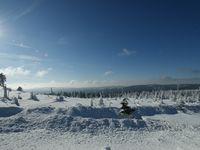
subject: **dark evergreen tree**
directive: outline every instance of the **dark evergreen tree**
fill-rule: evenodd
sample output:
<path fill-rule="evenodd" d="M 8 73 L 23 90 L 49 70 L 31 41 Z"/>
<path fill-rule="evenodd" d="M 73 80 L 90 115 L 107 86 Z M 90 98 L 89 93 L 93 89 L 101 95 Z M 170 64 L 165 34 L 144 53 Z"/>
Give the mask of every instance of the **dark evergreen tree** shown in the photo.
<path fill-rule="evenodd" d="M 22 92 L 23 90 L 21 86 L 20 85 L 17 89 L 17 91 L 18 91 Z"/>
<path fill-rule="evenodd" d="M 124 98 L 121 103 L 122 105 L 122 107 L 120 109 L 120 113 L 126 115 L 130 115 L 136 110 L 132 109 L 129 105 L 128 107 L 128 98 Z"/>

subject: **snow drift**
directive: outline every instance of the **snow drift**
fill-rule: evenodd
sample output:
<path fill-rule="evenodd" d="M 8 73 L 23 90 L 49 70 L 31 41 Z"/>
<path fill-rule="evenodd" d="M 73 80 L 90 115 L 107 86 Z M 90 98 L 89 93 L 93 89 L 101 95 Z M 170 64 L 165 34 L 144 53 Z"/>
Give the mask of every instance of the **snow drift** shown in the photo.
<path fill-rule="evenodd" d="M 0 132 L 17 132 L 25 130 L 35 129 L 37 128 L 41 129 L 56 130 L 67 131 L 78 132 L 82 131 L 87 132 L 94 132 L 95 130 L 112 129 L 110 130 L 121 129 L 119 130 L 128 129 L 137 129 L 146 127 L 146 123 L 142 119 L 130 118 L 123 118 L 118 114 L 119 110 L 118 108 L 95 108 L 89 107 L 79 106 L 77 107 L 61 108 L 57 109 L 53 107 L 46 107 L 34 108 L 25 110 L 21 113 L 4 120 L 0 120 Z"/>
<path fill-rule="evenodd" d="M 77 132 L 87 132 L 94 133 L 92 132 L 102 131 L 106 129 L 111 130 L 136 130 L 140 129 L 145 130 L 152 129 L 158 130 L 166 128 L 170 128 L 167 122 L 163 121 L 159 121 L 152 119 L 143 119 L 142 115 L 143 116 L 151 116 L 159 114 L 164 114 L 173 115 L 178 113 L 176 107 L 168 105 L 160 106 L 138 106 L 132 117 L 124 117 L 119 114 L 119 108 L 115 107 L 96 107 L 84 106 L 80 105 L 80 106 L 69 107 L 65 108 L 57 108 L 50 106 L 46 106 L 33 108 L 29 108 L 22 110 L 21 108 L 15 107 L 2 108 L 1 115 L 10 116 L 9 118 L 1 119 L 0 122 L 0 132 L 18 132 L 26 130 L 41 129 Z M 186 106 L 185 109 L 192 110 L 195 112 L 198 112 L 199 105 L 195 106 Z"/>

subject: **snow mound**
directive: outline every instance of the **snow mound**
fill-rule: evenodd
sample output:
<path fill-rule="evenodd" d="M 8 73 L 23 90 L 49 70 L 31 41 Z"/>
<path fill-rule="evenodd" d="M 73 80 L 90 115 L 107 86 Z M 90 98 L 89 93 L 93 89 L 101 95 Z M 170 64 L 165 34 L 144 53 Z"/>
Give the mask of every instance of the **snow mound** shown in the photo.
<path fill-rule="evenodd" d="M 94 132 L 107 129 L 114 130 L 120 129 L 121 130 L 126 129 L 133 130 L 146 127 L 146 123 L 142 120 L 132 119 L 112 119 L 108 118 L 100 119 L 84 118 L 68 116 L 58 115 L 56 115 L 51 118 L 47 118 L 45 121 L 46 127 L 48 129 L 67 131 L 78 132 L 84 131 L 82 132 Z"/>
<path fill-rule="evenodd" d="M 58 110 L 58 113 L 62 113 L 67 115 L 75 117 L 92 118 L 96 119 L 107 118 L 119 118 L 119 113 L 118 115 L 119 109 L 117 108 L 112 107 L 110 108 L 97 108 L 89 107 L 79 106 L 77 107 L 70 107 L 70 108 L 66 110 L 67 109 L 62 109 Z"/>
<path fill-rule="evenodd" d="M 28 114 L 35 113 L 49 114 L 54 112 L 54 108 L 50 107 L 37 107 L 39 108 L 28 109 L 26 113 Z"/>
<path fill-rule="evenodd" d="M 9 117 L 17 114 L 21 112 L 23 109 L 18 107 L 0 107 L 0 117 Z"/>
<path fill-rule="evenodd" d="M 169 106 L 165 105 L 167 106 L 138 106 L 137 109 L 138 113 L 142 116 L 152 116 L 158 114 L 177 114 L 177 110 L 176 107 L 172 106 Z"/>
<path fill-rule="evenodd" d="M 195 113 L 200 113 L 200 105 L 185 105 L 184 108 L 188 111 Z"/>
<path fill-rule="evenodd" d="M 20 132 L 25 130 L 24 129 L 28 128 L 29 124 L 28 125 L 28 121 L 27 121 L 22 117 L 17 117 L 13 118 L 10 118 L 6 120 L 1 120 L 0 122 L 1 126 L 0 129 L 0 133 L 16 132 Z"/>
<path fill-rule="evenodd" d="M 124 117 L 119 114 L 120 109 L 116 107 L 94 107 L 78 105 L 80 106 L 73 106 L 75 107 L 58 108 L 50 106 L 46 106 L 26 109 L 23 112 L 22 109 L 18 107 L 14 107 L 0 108 L 1 115 L 7 116 L 11 116 L 0 120 L 0 132 L 17 132 L 26 130 L 41 129 L 54 130 L 63 132 L 64 131 L 76 132 L 95 133 L 99 131 L 103 131 L 108 130 L 113 131 L 120 130 L 118 131 L 129 130 L 150 130 L 160 130 L 171 129 L 171 125 L 167 121 L 163 121 L 154 119 L 145 119 L 145 116 L 155 116 L 159 114 L 174 115 L 178 113 L 175 106 L 138 106 L 135 111 L 131 117 Z M 194 112 L 198 112 L 199 106 L 187 106 L 186 108 L 189 110 L 194 110 Z M 13 109 L 15 113 L 11 113 Z"/>
<path fill-rule="evenodd" d="M 110 108 L 98 108 L 79 106 L 77 107 L 61 108 L 57 109 L 50 107 L 44 107 L 28 109 L 19 114 L 6 119 L 0 121 L 0 132 L 17 132 L 26 130 L 39 129 L 43 129 L 63 131 L 80 132 L 86 132 L 93 133 L 99 131 L 103 131 L 104 129 L 113 130 L 134 130 L 143 128 L 147 127 L 145 121 L 141 119 L 131 118 L 122 118 L 118 113 L 120 109 L 112 107 Z"/>

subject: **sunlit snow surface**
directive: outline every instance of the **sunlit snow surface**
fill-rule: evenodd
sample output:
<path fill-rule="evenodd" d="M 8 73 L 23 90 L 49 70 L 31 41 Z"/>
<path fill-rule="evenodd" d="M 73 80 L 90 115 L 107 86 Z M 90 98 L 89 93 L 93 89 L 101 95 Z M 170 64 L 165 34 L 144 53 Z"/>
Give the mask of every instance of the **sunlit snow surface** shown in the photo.
<path fill-rule="evenodd" d="M 105 107 L 99 106 L 99 98 L 93 99 L 93 107 L 90 106 L 91 102 L 91 99 L 72 98 L 65 98 L 63 102 L 56 101 L 56 96 L 41 95 L 37 95 L 39 101 L 30 100 L 30 92 L 20 93 L 22 100 L 19 101 L 20 106 L 17 106 L 9 101 L 4 101 L 0 100 L 0 150 L 27 150 L 31 149 L 36 150 L 102 150 L 110 148 L 112 150 L 135 150 L 133 149 L 142 150 L 200 150 L 200 106 L 199 102 L 187 103 L 185 105 L 184 110 L 177 110 L 176 102 L 169 100 L 163 100 L 163 104 L 158 100 L 156 101 L 152 99 L 138 99 L 130 98 L 129 105 L 136 108 L 135 117 L 124 117 L 119 114 L 120 102 L 123 100 L 119 98 L 103 98 Z M 14 91 L 9 94 L 10 98 L 18 96 L 19 92 Z"/>

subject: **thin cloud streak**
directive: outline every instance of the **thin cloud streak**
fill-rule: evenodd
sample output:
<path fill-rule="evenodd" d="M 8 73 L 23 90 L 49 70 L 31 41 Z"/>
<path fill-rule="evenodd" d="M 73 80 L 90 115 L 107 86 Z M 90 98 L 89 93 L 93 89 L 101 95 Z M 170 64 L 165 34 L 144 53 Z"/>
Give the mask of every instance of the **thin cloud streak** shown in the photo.
<path fill-rule="evenodd" d="M 195 75 L 200 75 L 200 69 L 186 68 L 181 68 L 177 69 L 177 70 L 182 73 L 187 73 Z"/>
<path fill-rule="evenodd" d="M 25 16 L 34 11 L 35 9 L 39 7 L 44 0 L 34 0 L 31 5 L 23 10 L 20 14 L 16 15 L 14 19 L 17 20 L 24 16 Z"/>
<path fill-rule="evenodd" d="M 22 55 L 12 54 L 4 53 L 0 53 L 0 58 L 3 59 L 8 59 L 19 60 L 19 59 L 27 61 L 33 61 L 36 62 L 34 61 L 38 62 L 42 60 L 41 59 L 37 57 L 29 55 Z"/>
<path fill-rule="evenodd" d="M 24 44 L 25 43 L 9 43 L 9 45 L 10 45 L 22 48 L 28 49 L 32 49 L 33 48 L 29 46 Z"/>
<path fill-rule="evenodd" d="M 114 73 L 112 72 L 114 71 L 109 70 L 105 72 L 104 71 L 104 76 L 108 76 Z"/>
<path fill-rule="evenodd" d="M 119 54 L 119 56 L 129 56 L 137 53 L 135 52 L 137 51 L 132 51 L 128 49 L 124 48 L 124 50 L 123 48 Z"/>
<path fill-rule="evenodd" d="M 33 0 L 28 6 L 24 7 L 16 7 L 15 9 L 11 8 L 7 10 L 8 11 L 1 13 L 4 15 L 0 16 L 1 20 L 0 21 L 0 25 L 2 24 L 6 24 L 7 22 L 16 21 L 25 16 L 31 13 L 41 5 L 45 0 Z"/>

